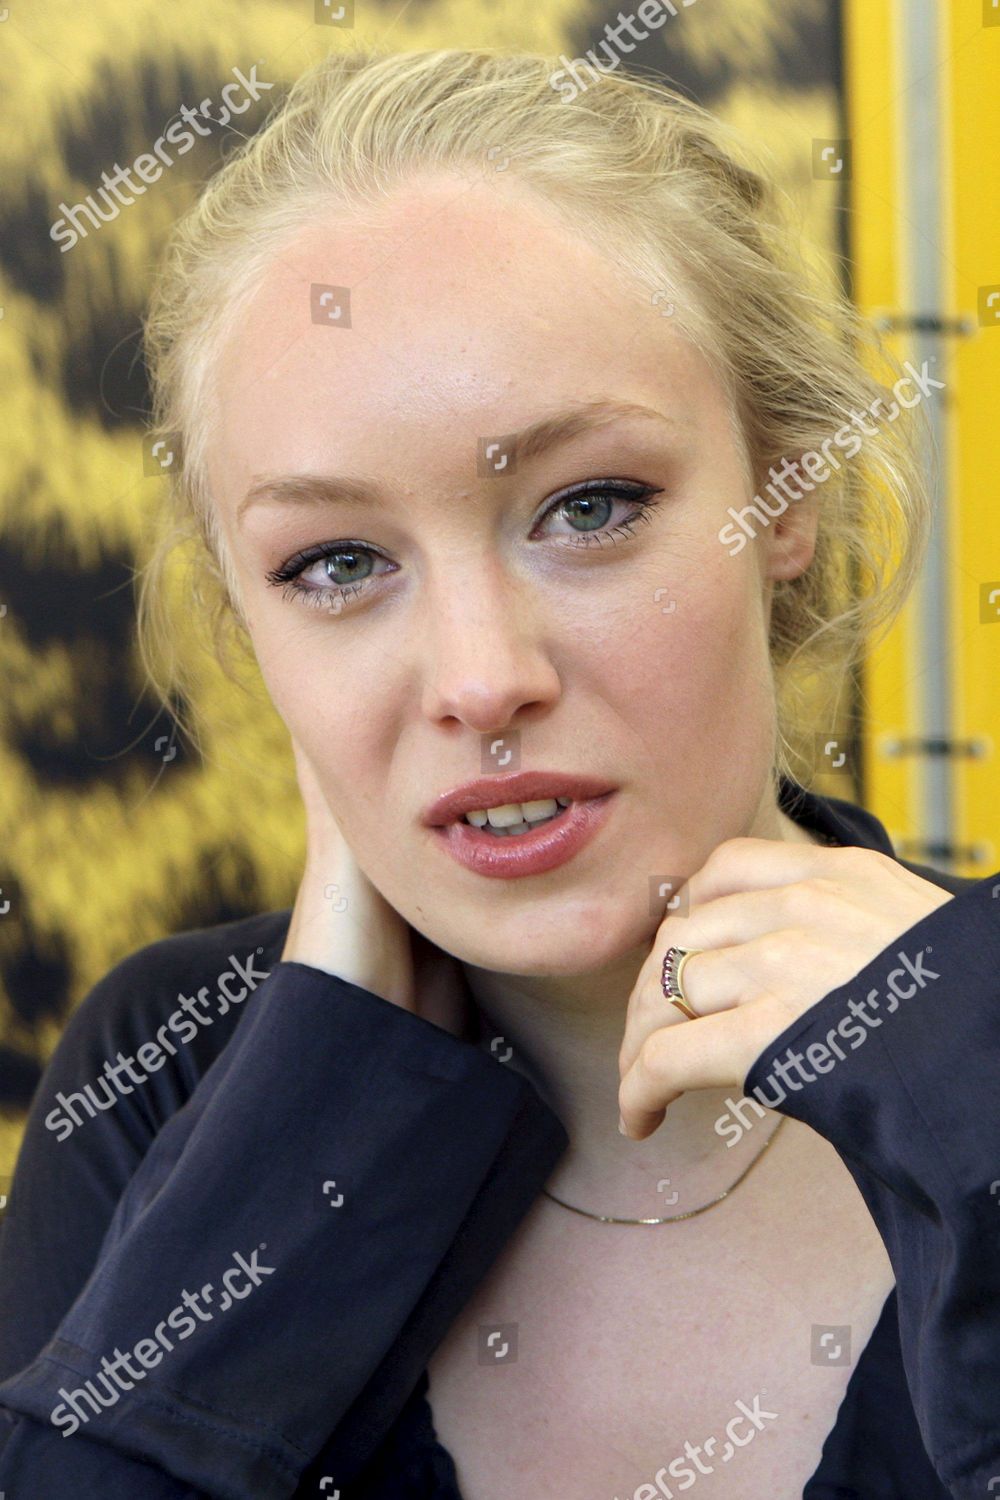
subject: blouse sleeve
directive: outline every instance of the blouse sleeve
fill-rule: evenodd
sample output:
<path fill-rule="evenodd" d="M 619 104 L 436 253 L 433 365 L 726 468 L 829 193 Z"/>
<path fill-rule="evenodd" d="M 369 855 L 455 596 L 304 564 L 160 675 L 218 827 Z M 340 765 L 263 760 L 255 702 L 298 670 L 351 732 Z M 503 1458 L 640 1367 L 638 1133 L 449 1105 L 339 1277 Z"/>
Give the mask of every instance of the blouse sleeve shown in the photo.
<path fill-rule="evenodd" d="M 336 976 L 295 961 L 281 961 L 246 1003 L 239 1025 L 185 1102 L 157 1133 L 118 1201 L 91 1273 L 53 1334 L 29 1362 L 0 1384 L 0 1406 L 10 1425 L 0 1459 L 0 1488 L 13 1496 L 71 1494 L 90 1500 L 284 1499 L 294 1494 L 304 1471 L 345 1483 L 361 1468 L 399 1413 L 432 1352 L 569 1144 L 565 1129 L 527 1079 L 475 1045 Z M 72 1204 L 52 1204 L 51 1215 L 73 1214 Z"/>
<path fill-rule="evenodd" d="M 1000 1488 L 1000 874 L 975 882 L 914 925 L 847 983 L 831 991 L 794 1022 L 755 1060 L 744 1082 L 744 1094 L 716 1126 L 720 1133 L 752 1127 L 753 1098 L 808 1124 L 833 1145 L 851 1173 L 882 1236 L 896 1276 L 900 1340 L 905 1372 L 924 1446 L 942 1482 L 956 1500 L 984 1500 Z"/>

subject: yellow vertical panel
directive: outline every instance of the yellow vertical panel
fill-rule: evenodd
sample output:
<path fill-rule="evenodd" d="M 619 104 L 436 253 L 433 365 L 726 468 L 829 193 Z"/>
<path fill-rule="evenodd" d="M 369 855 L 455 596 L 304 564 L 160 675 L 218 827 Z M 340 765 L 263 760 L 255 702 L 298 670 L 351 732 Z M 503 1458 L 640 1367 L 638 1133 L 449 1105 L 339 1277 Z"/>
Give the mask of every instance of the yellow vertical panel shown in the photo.
<path fill-rule="evenodd" d="M 898 309 L 903 305 L 903 274 L 897 230 L 900 138 L 898 120 L 897 44 L 893 0 L 845 0 L 844 72 L 846 119 L 853 161 L 849 195 L 849 232 L 855 302 L 866 316 Z M 911 663 L 915 652 L 912 601 L 883 642 L 866 660 L 861 676 L 866 805 L 882 820 L 896 844 L 914 836 L 916 828 L 912 761 L 907 758 L 891 759 L 878 754 L 880 737 L 909 734 L 914 724 Z M 887 347 L 899 354 L 896 336 L 886 336 Z"/>
<path fill-rule="evenodd" d="M 945 379 L 945 459 L 941 472 L 948 555 L 952 738 L 960 744 L 983 741 L 990 752 L 982 759 L 953 755 L 954 845 L 967 854 L 952 865 L 958 873 L 976 877 L 992 872 L 1000 861 L 1000 703 L 995 689 L 1000 661 L 1000 618 L 993 625 L 982 619 L 983 585 L 1000 581 L 1000 521 L 992 446 L 996 394 L 1000 387 L 1000 325 L 978 326 L 981 288 L 1000 285 L 1000 121 L 1000 25 L 987 25 L 988 0 L 950 0 L 939 7 L 939 61 L 932 83 L 940 89 L 943 132 L 939 222 L 922 230 L 941 247 L 942 318 L 976 325 L 973 336 L 942 339 L 938 376 Z M 845 0 L 845 91 L 853 160 L 850 233 L 856 302 L 865 314 L 914 312 L 900 227 L 909 218 L 904 129 L 907 100 L 899 64 L 907 9 L 902 0 Z M 923 756 L 887 757 L 878 750 L 884 735 L 910 737 L 924 732 L 917 715 L 922 667 L 914 595 L 890 635 L 869 657 L 862 673 L 867 801 L 903 852 L 924 835 L 921 796 Z M 886 339 L 897 355 L 907 355 L 906 335 Z"/>
<path fill-rule="evenodd" d="M 956 764 L 956 839 L 963 845 L 983 845 L 983 860 L 962 866 L 959 873 L 981 876 L 995 871 L 1000 862 L 1000 613 L 991 624 L 981 619 L 982 586 L 988 582 L 1000 588 L 1000 514 L 995 447 L 1000 371 L 1000 319 L 983 327 L 979 323 L 980 289 L 1000 285 L 1000 25 L 983 25 L 988 11 L 982 0 L 951 0 L 942 7 L 942 66 L 949 101 L 950 231 L 944 281 L 950 308 L 978 325 L 974 336 L 956 340 L 950 363 L 948 486 L 951 502 L 954 681 L 953 715 L 956 738 L 987 740 L 991 752 L 983 759 L 960 759 Z"/>

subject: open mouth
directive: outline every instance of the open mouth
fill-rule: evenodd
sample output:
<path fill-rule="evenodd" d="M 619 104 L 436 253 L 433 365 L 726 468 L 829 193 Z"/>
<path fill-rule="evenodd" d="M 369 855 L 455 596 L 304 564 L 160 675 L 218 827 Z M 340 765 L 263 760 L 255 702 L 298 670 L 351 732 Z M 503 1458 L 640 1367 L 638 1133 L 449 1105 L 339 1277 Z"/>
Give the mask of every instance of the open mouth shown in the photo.
<path fill-rule="evenodd" d="M 617 790 L 613 788 L 590 797 L 572 798 L 561 796 L 470 810 L 446 823 L 434 825 L 434 832 L 444 851 L 475 874 L 490 878 L 511 879 L 544 874 L 568 863 L 596 837 L 607 820 Z"/>

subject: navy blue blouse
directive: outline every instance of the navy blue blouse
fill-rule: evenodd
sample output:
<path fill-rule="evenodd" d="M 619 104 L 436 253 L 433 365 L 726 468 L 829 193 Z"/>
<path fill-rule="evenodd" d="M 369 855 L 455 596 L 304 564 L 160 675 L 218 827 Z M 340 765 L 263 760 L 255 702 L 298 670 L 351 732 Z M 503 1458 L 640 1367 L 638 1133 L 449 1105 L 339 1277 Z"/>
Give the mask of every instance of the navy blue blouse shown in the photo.
<path fill-rule="evenodd" d="M 316 1500 L 462 1500 L 452 1459 L 434 1435 L 427 1360 L 527 1212 L 569 1143 L 564 1125 L 527 1079 L 487 1049 L 315 967 L 280 959 L 290 911 L 169 936 L 127 957 L 96 985 L 70 1019 L 33 1102 L 0 1235 L 0 1485 L 9 1500 L 206 1500 Z M 853 1176 L 886 1246 L 897 1281 L 855 1369 L 804 1500 L 988 1500 L 1000 1485 L 1000 1200 L 992 1190 L 1000 1171 L 1000 882 L 963 879 L 901 861 L 955 895 L 788 1027 L 754 1062 L 743 1087 L 830 1140 Z M 879 820 L 849 803 L 782 783 L 782 809 L 831 842 L 895 852 Z M 897 995 L 869 1030 L 848 1021 L 851 997 Z M 840 1065 L 821 1070 L 817 1046 L 842 1037 Z M 796 1084 L 782 1064 L 793 1052 L 815 1069 Z"/>

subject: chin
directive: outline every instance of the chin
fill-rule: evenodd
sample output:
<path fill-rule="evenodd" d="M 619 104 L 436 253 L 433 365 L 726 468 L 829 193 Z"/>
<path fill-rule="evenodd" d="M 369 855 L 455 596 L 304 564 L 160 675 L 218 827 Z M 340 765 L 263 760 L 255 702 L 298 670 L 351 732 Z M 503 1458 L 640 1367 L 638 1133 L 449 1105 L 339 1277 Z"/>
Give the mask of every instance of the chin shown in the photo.
<path fill-rule="evenodd" d="M 587 975 L 646 956 L 659 924 L 648 917 L 638 922 L 623 912 L 618 922 L 605 908 L 598 917 L 592 908 L 585 915 L 564 914 L 553 923 L 546 922 L 545 929 L 540 931 L 536 915 L 498 925 L 486 936 L 478 934 L 478 940 L 470 944 L 465 938 L 454 938 L 447 946 L 462 962 L 489 971 L 536 978 L 557 978 Z"/>

